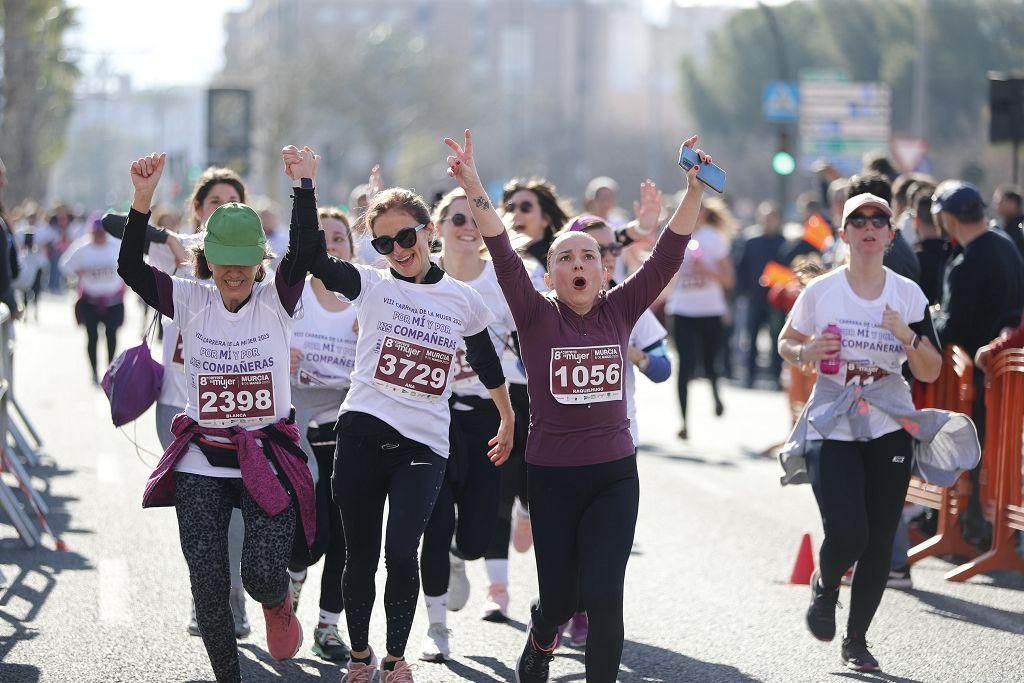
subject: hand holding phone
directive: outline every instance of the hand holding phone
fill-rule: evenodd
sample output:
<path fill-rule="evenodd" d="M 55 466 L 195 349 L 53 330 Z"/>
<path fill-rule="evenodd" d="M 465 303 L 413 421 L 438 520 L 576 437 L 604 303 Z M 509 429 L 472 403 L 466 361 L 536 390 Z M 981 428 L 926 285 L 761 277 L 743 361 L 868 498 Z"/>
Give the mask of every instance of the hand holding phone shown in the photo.
<path fill-rule="evenodd" d="M 696 177 L 708 187 L 721 194 L 725 190 L 726 171 L 710 162 L 701 162 L 695 150 L 684 145 L 680 149 L 679 166 L 685 171 L 689 171 L 695 164 L 700 166 Z"/>

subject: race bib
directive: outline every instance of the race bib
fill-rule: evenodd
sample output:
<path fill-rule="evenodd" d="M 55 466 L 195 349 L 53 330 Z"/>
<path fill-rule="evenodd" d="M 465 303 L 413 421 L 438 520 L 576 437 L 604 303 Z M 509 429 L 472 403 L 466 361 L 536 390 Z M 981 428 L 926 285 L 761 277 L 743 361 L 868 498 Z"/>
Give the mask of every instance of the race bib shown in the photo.
<path fill-rule="evenodd" d="M 618 345 L 585 347 L 553 348 L 550 366 L 550 391 L 555 400 L 566 405 L 582 404 L 622 400 L 622 357 Z"/>
<path fill-rule="evenodd" d="M 272 421 L 275 415 L 272 375 L 269 371 L 240 374 L 199 374 L 198 379 L 198 391 L 199 425 L 209 427 L 226 427 Z"/>
<path fill-rule="evenodd" d="M 185 363 L 183 353 L 183 339 L 180 332 L 177 337 L 174 351 L 172 355 L 172 364 L 181 366 L 183 369 Z"/>
<path fill-rule="evenodd" d="M 460 348 L 456 352 L 452 377 L 453 388 L 456 390 L 464 389 L 474 384 L 477 379 L 477 375 L 475 371 L 468 362 L 466 354 L 464 350 Z"/>
<path fill-rule="evenodd" d="M 415 400 L 424 401 L 435 401 L 444 394 L 453 360 L 453 353 L 428 347 L 387 336 L 382 343 L 374 374 L 373 381 L 378 388 Z"/>

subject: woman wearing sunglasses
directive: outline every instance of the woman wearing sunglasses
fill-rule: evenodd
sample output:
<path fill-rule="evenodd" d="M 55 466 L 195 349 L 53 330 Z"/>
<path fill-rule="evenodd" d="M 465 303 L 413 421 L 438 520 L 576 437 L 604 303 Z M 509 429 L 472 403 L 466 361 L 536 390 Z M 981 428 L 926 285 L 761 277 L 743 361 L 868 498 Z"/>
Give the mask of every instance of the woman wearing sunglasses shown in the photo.
<path fill-rule="evenodd" d="M 466 192 L 477 223 L 493 259 L 495 271 L 518 328 L 530 395 L 531 429 L 526 455 L 529 493 L 540 598 L 532 613 L 527 642 L 514 670 L 517 683 L 546 682 L 560 625 L 570 620 L 580 603 L 586 606 L 590 624 L 585 658 L 586 676 L 591 683 L 613 683 L 617 677 L 623 642 L 623 583 L 638 514 L 639 492 L 634 444 L 630 434 L 623 395 L 623 371 L 630 334 L 637 321 L 679 268 L 699 211 L 703 191 L 693 168 L 688 174 L 688 190 L 652 254 L 634 275 L 609 291 L 597 241 L 592 236 L 572 231 L 555 239 L 547 255 L 548 271 L 545 279 L 554 292 L 547 297 L 535 291 L 501 221 L 492 208 L 475 167 L 471 134 L 466 130 L 464 146 L 447 138 L 449 172 Z M 684 143 L 693 148 L 696 136 Z M 698 150 L 701 160 L 711 158 Z"/>
<path fill-rule="evenodd" d="M 797 299 L 778 341 L 779 352 L 785 360 L 799 366 L 838 358 L 838 362 L 820 366 L 816 384 L 799 423 L 806 423 L 806 440 L 796 436 L 789 439 L 817 444 L 805 450 L 807 471 L 822 518 L 825 536 L 819 551 L 819 569 L 811 578 L 812 598 L 806 614 L 806 626 L 819 641 L 832 641 L 836 633 L 835 613 L 841 577 L 856 563 L 841 657 L 849 668 L 863 672 L 880 669 L 864 639 L 887 584 L 895 532 L 903 509 L 913 461 L 911 422 L 906 429 L 888 412 L 892 406 L 913 406 L 909 386 L 900 375 L 904 360 L 917 380 L 930 383 L 938 377 L 942 362 L 924 294 L 916 283 L 882 266 L 886 252 L 894 237 L 889 203 L 873 194 L 861 194 L 846 200 L 839 236 L 849 247 L 849 263 L 811 281 Z"/>
<path fill-rule="evenodd" d="M 546 287 L 543 282 L 543 275 L 547 268 L 546 255 L 552 241 L 568 220 L 570 214 L 565 210 L 554 185 L 547 180 L 536 178 L 529 179 L 513 178 L 503 187 L 502 204 L 505 217 L 515 234 L 520 237 L 514 241 L 524 260 L 529 260 L 533 266 L 530 270 L 536 288 L 543 291 Z"/>
<path fill-rule="evenodd" d="M 457 353 L 451 402 L 451 453 L 445 479 L 423 538 L 421 569 L 429 627 L 423 642 L 421 658 L 428 661 L 444 661 L 450 654 L 446 612 L 464 608 L 469 596 L 469 585 L 465 570 L 465 561 L 481 558 L 489 547 L 497 520 L 502 469 L 495 468 L 487 459 L 488 441 L 500 427 L 501 417 L 485 386 L 466 360 L 461 348 Z M 439 200 L 434 215 L 443 242 L 438 264 L 448 275 L 467 284 L 479 293 L 493 318 L 487 329 L 497 355 L 503 356 L 512 343 L 514 323 L 497 282 L 492 262 L 482 256 L 483 244 L 464 192 L 458 187 Z M 507 379 L 525 384 L 525 378 L 514 362 L 502 363 Z"/>
<path fill-rule="evenodd" d="M 428 257 L 435 230 L 428 208 L 419 195 L 400 187 L 377 192 L 363 216 L 374 250 L 386 257 L 390 268 L 379 269 L 337 260 L 322 251 L 310 269 L 314 276 L 354 304 L 360 330 L 350 388 L 339 414 L 333 482 L 334 497 L 341 510 L 348 551 L 342 587 L 351 646 L 346 683 L 371 683 L 379 665 L 369 644 L 369 624 L 375 596 L 374 577 L 378 566 L 385 502 L 389 509 L 384 551 L 387 575 L 384 603 L 387 617 L 387 653 L 380 670 L 382 683 L 412 683 L 412 672 L 404 657 L 419 594 L 417 549 L 444 479 L 450 447 L 449 432 L 453 369 L 459 349 L 465 348 L 466 362 L 475 371 L 501 416 L 496 434 L 489 439 L 487 457 L 497 466 L 506 460 L 511 446 L 514 419 L 500 362 L 487 329 L 494 319 L 477 290 L 449 276 Z"/>

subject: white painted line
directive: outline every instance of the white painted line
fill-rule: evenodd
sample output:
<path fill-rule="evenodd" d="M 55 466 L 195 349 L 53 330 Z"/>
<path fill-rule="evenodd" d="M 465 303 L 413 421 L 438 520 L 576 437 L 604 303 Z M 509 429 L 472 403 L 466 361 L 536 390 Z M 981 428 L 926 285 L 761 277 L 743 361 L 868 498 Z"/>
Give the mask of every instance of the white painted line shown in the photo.
<path fill-rule="evenodd" d="M 127 560 L 122 558 L 100 560 L 98 564 L 99 585 L 98 596 L 98 608 L 99 620 L 104 623 L 125 623 L 131 621 L 131 601 L 130 578 Z"/>
<path fill-rule="evenodd" d="M 101 451 L 97 455 L 97 478 L 100 483 L 120 483 L 122 479 L 122 470 L 117 456 L 110 452 Z"/>

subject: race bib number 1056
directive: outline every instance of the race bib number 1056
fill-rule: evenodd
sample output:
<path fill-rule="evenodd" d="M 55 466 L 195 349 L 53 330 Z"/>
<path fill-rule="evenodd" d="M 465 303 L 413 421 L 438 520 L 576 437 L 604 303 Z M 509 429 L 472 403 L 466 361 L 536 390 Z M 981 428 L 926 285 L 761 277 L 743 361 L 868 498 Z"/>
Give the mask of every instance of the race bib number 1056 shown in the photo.
<path fill-rule="evenodd" d="M 420 401 L 435 401 L 444 394 L 448 381 L 454 355 L 449 352 L 420 345 L 388 336 L 383 341 L 374 374 L 373 382 L 378 388 Z"/>
<path fill-rule="evenodd" d="M 199 425 L 210 427 L 226 427 L 237 425 L 260 423 L 273 421 L 275 413 L 272 376 L 270 372 L 258 372 L 241 374 L 202 374 L 198 376 L 198 403 Z"/>
<path fill-rule="evenodd" d="M 550 391 L 555 400 L 565 405 L 582 404 L 622 400 L 622 355 L 617 345 L 587 347 L 553 348 L 550 367 Z"/>

